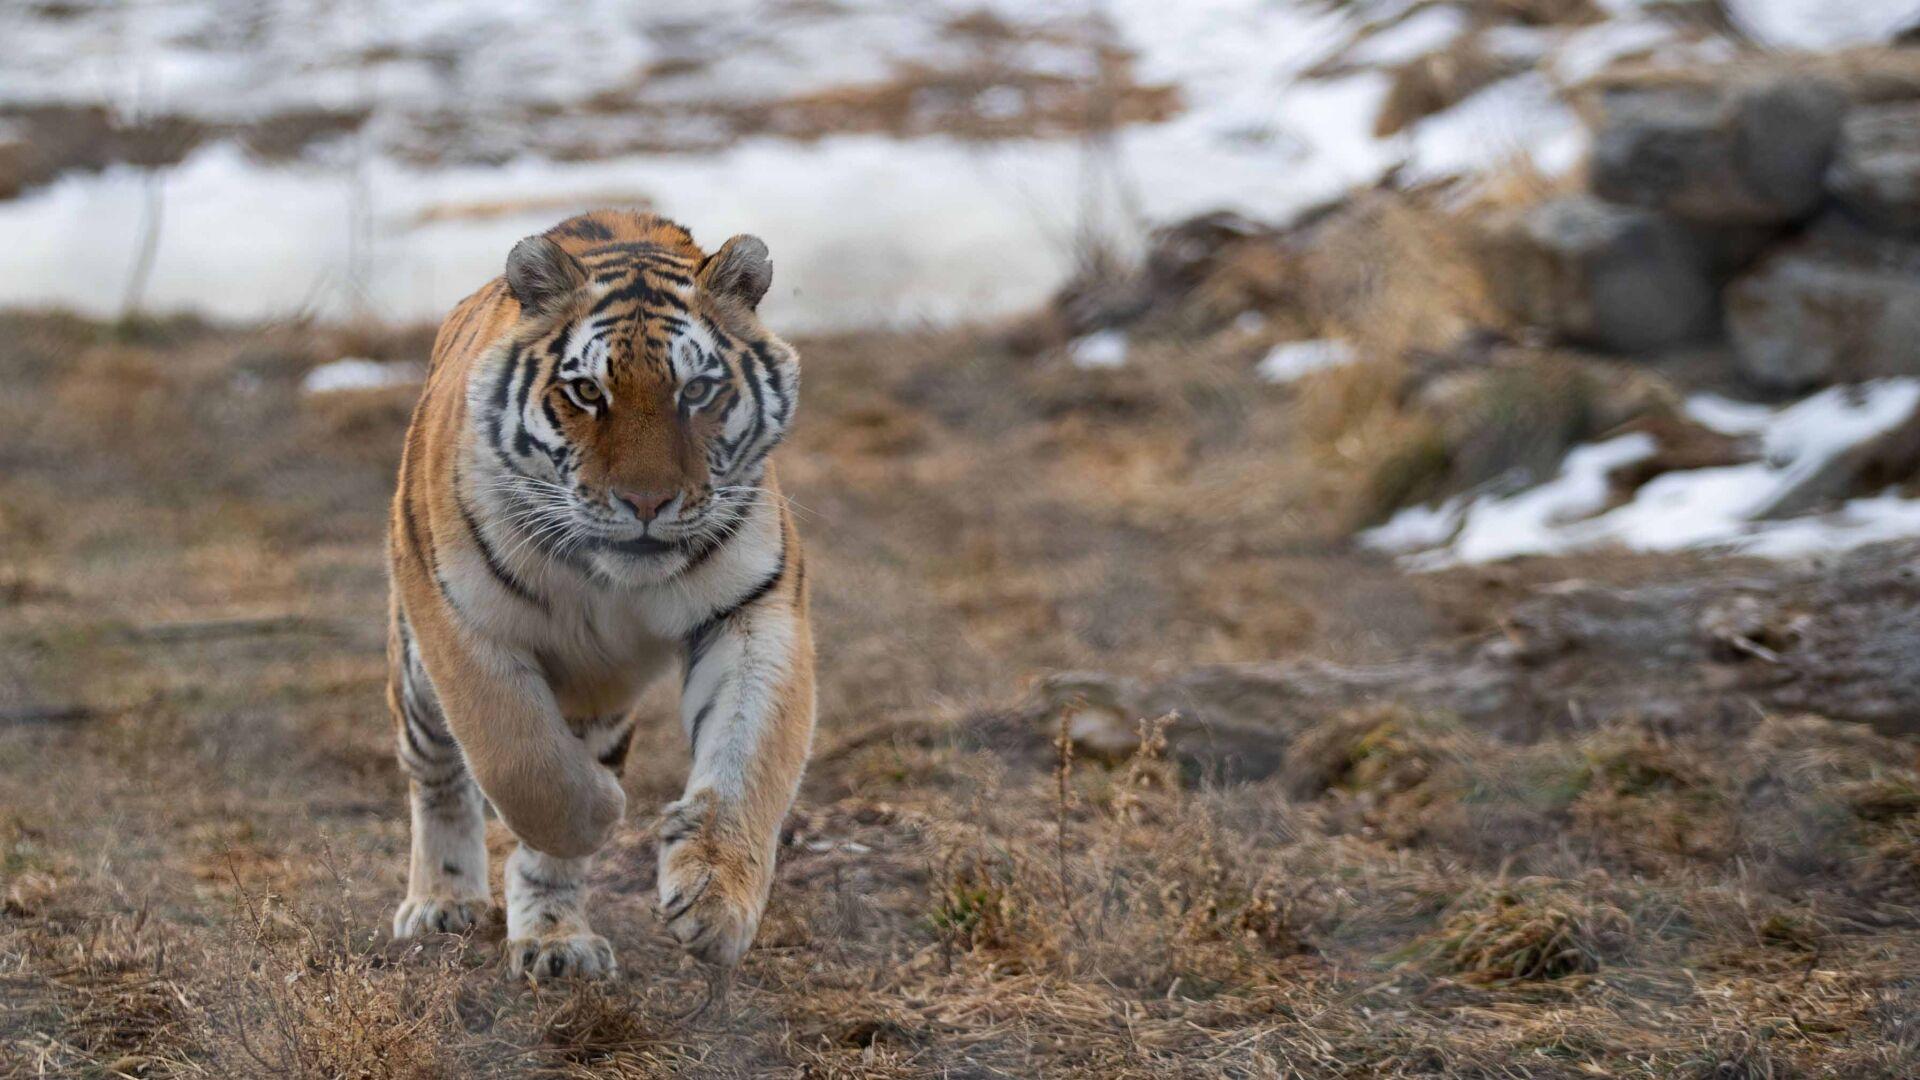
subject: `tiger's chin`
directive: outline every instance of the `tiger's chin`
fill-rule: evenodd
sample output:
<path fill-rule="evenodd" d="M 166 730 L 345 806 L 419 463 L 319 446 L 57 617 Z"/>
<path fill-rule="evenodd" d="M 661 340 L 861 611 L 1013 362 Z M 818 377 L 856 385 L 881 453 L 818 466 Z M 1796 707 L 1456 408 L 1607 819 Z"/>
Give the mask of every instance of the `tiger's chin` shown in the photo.
<path fill-rule="evenodd" d="M 649 534 L 596 537 L 589 542 L 590 563 L 599 576 L 614 583 L 631 586 L 656 583 L 677 576 L 690 565 L 701 561 L 727 538 L 725 529 L 712 528 L 691 530 L 673 539 L 658 537 Z"/>

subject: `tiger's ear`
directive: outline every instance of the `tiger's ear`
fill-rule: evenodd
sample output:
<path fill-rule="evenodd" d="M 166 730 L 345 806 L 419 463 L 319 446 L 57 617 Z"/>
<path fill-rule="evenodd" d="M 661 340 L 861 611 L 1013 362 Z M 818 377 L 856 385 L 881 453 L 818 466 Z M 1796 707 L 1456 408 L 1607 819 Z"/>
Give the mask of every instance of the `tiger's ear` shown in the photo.
<path fill-rule="evenodd" d="M 585 271 L 574 257 L 545 235 L 534 235 L 519 241 L 508 255 L 505 276 L 509 289 L 524 311 L 530 314 L 548 313 L 586 282 Z"/>
<path fill-rule="evenodd" d="M 701 288 L 716 295 L 727 296 L 738 300 L 753 311 L 772 285 L 772 265 L 766 244 L 756 236 L 741 234 L 731 238 L 715 253 L 707 258 L 698 271 L 698 282 Z"/>

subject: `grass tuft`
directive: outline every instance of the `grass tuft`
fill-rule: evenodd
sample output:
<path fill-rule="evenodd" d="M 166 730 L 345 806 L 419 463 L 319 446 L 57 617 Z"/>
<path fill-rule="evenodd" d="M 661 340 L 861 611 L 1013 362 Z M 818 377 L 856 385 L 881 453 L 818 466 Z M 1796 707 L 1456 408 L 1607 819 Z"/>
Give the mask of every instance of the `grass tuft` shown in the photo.
<path fill-rule="evenodd" d="M 1425 941 L 1434 969 L 1483 982 L 1510 980 L 1549 980 L 1594 973 L 1626 954 L 1634 928 L 1630 915 L 1606 899 L 1547 880 L 1527 880 L 1475 896 L 1456 908 L 1439 931 Z"/>

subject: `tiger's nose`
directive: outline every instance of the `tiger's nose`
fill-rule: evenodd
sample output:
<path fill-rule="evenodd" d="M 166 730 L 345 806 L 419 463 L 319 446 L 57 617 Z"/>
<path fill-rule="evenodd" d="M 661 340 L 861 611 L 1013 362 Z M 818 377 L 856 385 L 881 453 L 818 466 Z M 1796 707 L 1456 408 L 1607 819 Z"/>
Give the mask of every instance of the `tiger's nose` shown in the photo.
<path fill-rule="evenodd" d="M 648 521 L 657 515 L 664 506 L 674 498 L 677 493 L 672 491 L 657 491 L 623 490 L 616 489 L 612 493 L 614 497 L 631 508 L 638 518 L 643 521 Z"/>

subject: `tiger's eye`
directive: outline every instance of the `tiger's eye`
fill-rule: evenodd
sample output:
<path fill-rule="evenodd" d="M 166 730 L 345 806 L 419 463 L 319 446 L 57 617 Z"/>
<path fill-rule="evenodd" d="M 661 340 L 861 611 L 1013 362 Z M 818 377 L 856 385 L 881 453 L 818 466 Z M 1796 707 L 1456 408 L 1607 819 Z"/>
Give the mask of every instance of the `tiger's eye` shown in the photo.
<path fill-rule="evenodd" d="M 595 382 L 588 380 L 576 380 L 570 385 L 575 396 L 582 402 L 591 403 L 599 401 L 603 395 L 601 387 Z"/>
<path fill-rule="evenodd" d="M 720 385 L 719 380 L 708 377 L 701 377 L 691 381 L 682 389 L 682 399 L 688 406 L 697 407 L 707 402 L 716 394 Z"/>

